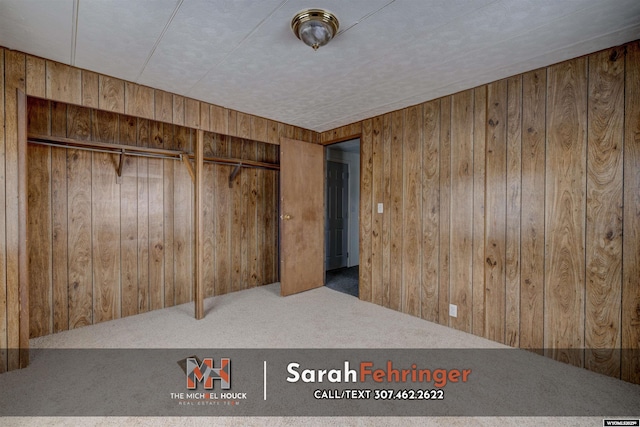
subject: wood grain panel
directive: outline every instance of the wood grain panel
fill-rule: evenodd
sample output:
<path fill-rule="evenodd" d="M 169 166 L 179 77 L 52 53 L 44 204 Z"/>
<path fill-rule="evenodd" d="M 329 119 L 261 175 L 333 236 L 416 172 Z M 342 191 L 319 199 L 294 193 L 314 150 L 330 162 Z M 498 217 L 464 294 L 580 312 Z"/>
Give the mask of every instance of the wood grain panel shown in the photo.
<path fill-rule="evenodd" d="M 203 226 L 202 234 L 200 237 L 203 241 L 203 254 L 202 258 L 203 262 L 203 272 L 204 298 L 210 297 L 215 295 L 215 270 L 216 266 L 215 249 L 216 226 L 215 222 L 216 200 L 216 176 L 215 165 L 209 164 L 204 164 L 203 179 L 203 216 L 202 220 Z"/>
<path fill-rule="evenodd" d="M 485 337 L 501 343 L 505 342 L 505 298 L 506 230 L 506 157 L 507 83 L 505 79 L 488 85 L 487 94 L 487 124 L 486 147 L 486 221 L 485 225 L 486 241 L 485 251 L 486 259 L 485 271 L 486 303 Z"/>
<path fill-rule="evenodd" d="M 193 236 L 192 238 L 193 214 L 192 204 L 193 198 L 193 183 L 189 174 L 183 164 L 176 163 L 174 167 L 174 193 L 173 197 L 174 205 L 174 217 L 173 228 L 175 291 L 175 304 L 182 304 L 192 300 L 193 292 L 193 263 L 192 250 Z"/>
<path fill-rule="evenodd" d="M 251 137 L 251 115 L 239 112 L 237 114 L 237 136 L 241 138 L 250 139 Z"/>
<path fill-rule="evenodd" d="M 485 199 L 486 177 L 485 169 L 487 110 L 487 87 L 483 86 L 474 90 L 474 115 L 473 124 L 474 128 L 473 167 L 473 274 L 473 308 L 472 331 L 474 335 L 484 336 L 485 330 L 485 315 L 487 308 L 485 304 L 485 277 L 484 273 L 485 259 Z"/>
<path fill-rule="evenodd" d="M 137 244 L 138 273 L 137 278 L 137 307 L 138 313 L 143 313 L 150 310 L 150 295 L 149 264 L 150 266 L 149 251 L 150 242 L 149 235 L 149 190 L 148 167 L 148 159 L 144 158 L 137 158 L 137 212 L 138 216 L 137 221 Z M 139 130 L 137 142 L 139 146 L 148 146 L 148 142 L 145 137 L 140 135 L 140 128 Z"/>
<path fill-rule="evenodd" d="M 243 254 L 242 250 L 243 232 L 243 223 L 244 205 L 241 176 L 244 172 L 241 170 L 239 174 L 232 183 L 231 200 L 231 259 L 231 274 L 230 291 L 233 292 L 243 289 L 242 276 L 242 262 Z M 239 159 L 242 155 L 242 140 L 232 138 L 229 140 L 231 157 Z"/>
<path fill-rule="evenodd" d="M 214 105 L 210 105 L 210 126 L 212 131 L 221 134 L 227 134 L 228 130 L 228 113 L 227 109 Z"/>
<path fill-rule="evenodd" d="M 221 295 L 227 293 L 231 290 L 230 282 L 231 284 L 230 235 L 231 218 L 230 215 L 230 203 L 231 191 L 228 185 L 228 179 L 232 169 L 230 166 L 214 165 L 216 192 L 215 231 L 215 253 L 216 265 L 214 282 L 216 295 Z M 219 136 L 216 140 L 214 155 L 225 157 L 229 157 L 229 149 L 226 136 Z"/>
<path fill-rule="evenodd" d="M 81 104 L 82 100 L 82 89 L 81 70 L 59 63 L 51 61 L 46 61 L 46 97 L 53 100 L 76 104 Z"/>
<path fill-rule="evenodd" d="M 68 233 L 67 202 L 67 154 L 65 149 L 51 148 L 51 211 L 52 233 L 52 293 L 53 333 L 69 329 L 69 318 L 68 303 L 69 299 L 68 280 L 68 252 L 67 237 Z"/>
<path fill-rule="evenodd" d="M 20 311 L 19 264 L 18 252 L 20 247 L 19 228 L 18 184 L 19 176 L 18 160 L 19 162 L 18 125 L 17 120 L 8 120 L 5 124 L 5 182 L 6 200 L 5 204 L 6 220 L 5 224 L 6 228 L 6 271 L 7 345 L 8 349 L 18 349 L 20 342 Z M 16 89 L 24 91 L 26 74 L 26 59 L 24 54 L 12 51 L 5 51 L 5 85 L 7 89 L 5 93 L 5 111 L 6 117 L 18 117 L 17 105 L 18 101 Z M 20 368 L 19 352 L 15 351 L 10 351 L 7 356 L 9 370 Z"/>
<path fill-rule="evenodd" d="M 233 136 L 237 136 L 237 112 L 234 110 L 228 110 L 227 127 L 228 131 L 228 135 Z"/>
<path fill-rule="evenodd" d="M 468 332 L 472 331 L 472 299 L 473 249 L 473 112 L 474 103 L 473 91 L 469 90 L 452 96 L 451 163 L 451 179 L 450 262 L 450 303 L 457 305 L 457 318 L 450 318 L 450 326 Z"/>
<path fill-rule="evenodd" d="M 506 251 L 505 266 L 505 343 L 513 347 L 518 347 L 520 338 L 520 296 L 521 262 L 520 258 L 521 252 L 520 246 L 521 242 L 521 208 L 522 158 L 522 75 L 507 79 L 507 169 L 506 173 L 507 183 L 506 239 L 505 246 Z"/>
<path fill-rule="evenodd" d="M 268 133 L 267 120 L 263 118 L 255 116 L 251 116 L 251 134 L 250 138 L 256 141 L 267 142 L 268 140 Z"/>
<path fill-rule="evenodd" d="M 452 108 L 451 97 L 441 98 L 440 127 L 440 174 L 439 178 L 440 210 L 440 222 L 439 237 L 440 241 L 439 254 L 439 282 L 438 323 L 445 325 L 449 325 L 450 275 L 450 208 L 451 198 L 450 194 L 451 188 L 451 128 Z"/>
<path fill-rule="evenodd" d="M 30 145 L 28 151 L 28 202 L 30 208 L 28 212 L 28 238 L 31 243 L 28 248 L 29 254 L 29 307 L 30 314 L 29 325 L 31 338 L 52 333 L 52 289 L 51 266 L 52 251 L 51 240 L 51 216 L 41 214 L 51 211 L 51 187 L 50 183 L 51 149 L 45 146 Z M 27 113 L 28 127 L 35 132 L 47 135 L 50 131 L 50 110 L 48 101 L 33 99 L 28 104 Z"/>
<path fill-rule="evenodd" d="M 372 196 L 370 209 L 371 227 L 371 297 L 370 301 L 382 306 L 383 300 L 383 241 L 382 230 L 383 214 L 378 213 L 377 209 L 378 203 L 383 203 L 383 169 L 384 159 L 383 144 L 382 140 L 383 136 L 383 116 L 378 116 L 372 119 L 373 126 L 372 133 L 372 173 L 371 192 Z"/>
<path fill-rule="evenodd" d="M 8 333 L 7 326 L 8 314 L 10 310 L 7 306 L 6 253 L 7 253 L 6 230 L 6 223 L 7 219 L 6 210 L 1 207 L 6 206 L 6 185 L 0 185 L 0 225 L 0 265 L 0 373 L 8 371 Z M 5 109 L 5 50 L 0 47 L 0 117 L 3 121 L 3 124 L 6 128 Z M 6 180 L 5 168 L 6 150 L 5 127 L 0 130 L 0 177 Z"/>
<path fill-rule="evenodd" d="M 545 116 L 546 96 L 546 68 L 523 74 L 522 141 L 522 190 L 521 233 L 521 290 L 520 313 L 520 347 L 541 353 L 544 345 L 544 285 L 545 267 L 544 263 L 545 215 L 545 130 L 546 120 Z"/>
<path fill-rule="evenodd" d="M 200 128 L 200 102 L 190 98 L 185 98 L 185 126 L 193 128 Z"/>
<path fill-rule="evenodd" d="M 29 334 L 31 338 L 49 334 L 53 332 L 52 301 L 52 245 L 51 238 L 52 234 L 51 215 L 41 215 L 46 212 L 51 212 L 51 187 L 50 183 L 51 153 L 51 147 L 30 145 L 28 151 L 28 162 L 29 166 L 28 181 L 28 238 L 31 243 L 28 248 L 29 267 Z M 47 116 L 44 122 L 48 122 Z M 35 123 L 31 119 L 29 123 Z"/>
<path fill-rule="evenodd" d="M 185 167 L 172 160 L 163 160 L 163 234 L 164 243 L 163 247 L 164 255 L 164 307 L 170 307 L 176 304 L 175 293 L 174 243 L 174 179 L 175 167 L 181 168 Z"/>
<path fill-rule="evenodd" d="M 102 75 L 99 75 L 99 85 L 98 108 L 109 111 L 121 113 L 125 113 L 125 82 L 119 79 L 114 78 Z"/>
<path fill-rule="evenodd" d="M 391 239 L 391 245 L 390 254 L 391 262 L 390 275 L 389 308 L 399 311 L 401 309 L 402 293 L 403 284 L 402 279 L 403 215 L 403 194 L 402 190 L 403 186 L 402 168 L 403 162 L 403 139 L 404 117 L 401 111 L 392 112 L 392 131 L 391 150 L 394 154 L 391 160 L 391 203 L 390 207 Z"/>
<path fill-rule="evenodd" d="M 174 110 L 173 96 L 172 94 L 156 88 L 153 92 L 153 96 L 154 114 L 152 118 L 156 120 L 165 122 L 169 123 L 173 123 L 173 108 Z"/>
<path fill-rule="evenodd" d="M 51 214 L 52 220 L 52 266 L 53 306 L 53 333 L 69 329 L 69 296 L 68 263 L 68 217 L 67 213 L 68 207 L 67 180 L 67 149 L 51 148 L 51 194 L 52 200 L 51 204 L 52 210 Z M 66 104 L 51 102 L 51 136 L 67 137 L 67 109 Z"/>
<path fill-rule="evenodd" d="M 381 305 L 388 308 L 390 303 L 391 261 L 391 217 L 390 213 L 391 199 L 391 164 L 392 116 L 389 112 L 383 116 L 382 151 L 383 161 L 380 179 L 382 182 L 382 199 L 384 212 L 382 218 L 382 300 Z"/>
<path fill-rule="evenodd" d="M 18 89 L 17 94 L 17 111 L 18 169 L 17 185 L 18 189 L 18 241 L 18 272 L 19 321 L 18 333 L 19 337 L 18 368 L 26 368 L 29 363 L 29 277 L 28 236 L 27 224 L 28 216 L 28 206 L 27 149 L 27 97 L 23 89 Z"/>
<path fill-rule="evenodd" d="M 269 143 L 279 145 L 280 141 L 279 138 L 278 127 L 278 123 L 274 121 L 270 120 L 268 122 L 268 141 Z"/>
<path fill-rule="evenodd" d="M 439 238 L 439 158 L 440 136 L 440 112 L 441 104 L 440 99 L 423 104 L 424 141 L 422 163 L 422 220 L 423 224 L 422 235 L 422 268 L 421 313 L 422 318 L 434 322 L 438 322 L 439 284 L 439 252 L 438 248 Z"/>
<path fill-rule="evenodd" d="M 209 104 L 201 102 L 200 105 L 200 129 L 202 129 L 206 131 L 210 131 L 211 130 L 210 119 L 210 113 Z M 195 143 L 194 146 L 195 148 Z"/>
<path fill-rule="evenodd" d="M 154 119 L 155 110 L 154 105 L 154 89 L 133 83 L 127 82 L 125 84 L 124 103 L 125 101 L 124 110 L 125 114 L 127 114 L 150 119 Z M 164 105 L 162 103 L 160 108 L 171 109 L 170 105 L 166 105 L 171 101 L 166 100 Z"/>
<path fill-rule="evenodd" d="M 164 307 L 164 293 L 163 289 L 164 277 L 164 246 L 163 241 L 164 227 L 163 174 L 164 176 L 163 160 L 149 158 L 148 163 L 148 235 L 149 247 L 148 251 L 149 257 L 149 309 L 154 310 L 159 309 Z"/>
<path fill-rule="evenodd" d="M 172 96 L 173 100 L 172 123 L 180 126 L 184 125 L 185 121 L 185 98 L 179 95 L 173 94 Z"/>
<path fill-rule="evenodd" d="M 623 180 L 624 98 L 624 48 L 615 48 L 589 56 L 588 63 L 588 129 L 586 232 L 585 351 L 585 368 L 611 376 L 620 377 L 620 365 L 621 327 L 620 322 L 622 282 Z"/>
<path fill-rule="evenodd" d="M 93 153 L 91 182 L 92 201 L 91 211 L 92 215 L 91 221 L 92 226 L 93 304 L 93 323 L 97 323 L 118 318 L 121 312 L 120 305 L 121 300 L 120 289 L 120 245 L 119 241 L 120 233 L 120 188 L 115 179 L 118 157 L 112 154 L 100 153 Z"/>
<path fill-rule="evenodd" d="M 115 143 L 118 141 L 119 131 L 119 118 L 117 114 L 111 112 L 96 110 L 91 110 L 91 114 L 92 118 L 91 123 L 91 134 L 90 139 L 93 141 L 109 143 Z"/>
<path fill-rule="evenodd" d="M 75 150 L 68 150 L 67 154 L 68 228 L 69 302 L 69 329 L 72 329 L 92 324 L 93 320 L 92 254 L 91 223 L 91 153 Z"/>
<path fill-rule="evenodd" d="M 264 228 L 264 268 L 265 284 L 278 282 L 278 193 L 278 171 L 265 170 L 264 197 L 265 197 Z M 265 145 L 265 155 L 264 160 L 267 162 L 277 162 L 278 156 L 277 146 L 273 145 Z"/>
<path fill-rule="evenodd" d="M 584 353 L 581 349 L 584 343 L 585 242 L 585 203 L 587 91 L 586 58 L 581 58 L 548 67 L 546 190 L 546 244 L 545 263 L 546 267 L 545 288 L 545 355 L 561 361 L 579 366 L 584 365 Z"/>
<path fill-rule="evenodd" d="M 261 279 L 261 275 L 258 268 L 258 258 L 260 255 L 257 251 L 258 245 L 257 241 L 258 237 L 258 227 L 257 223 L 258 205 L 258 192 L 257 169 L 253 168 L 246 168 L 243 172 L 246 178 L 246 191 L 242 190 L 246 195 L 244 198 L 245 203 L 246 221 L 246 244 L 245 248 L 246 258 L 246 287 L 254 287 L 260 284 Z M 257 143 L 252 141 L 245 141 L 244 147 L 243 158 L 248 159 L 257 159 Z"/>
<path fill-rule="evenodd" d="M 622 354 L 621 379 L 640 384 L 640 105 L 637 101 L 640 97 L 640 45 L 637 41 L 628 45 L 625 69 L 625 92 L 624 189 L 623 200 L 624 204 L 623 221 L 624 226 L 623 257 L 622 312 Z"/>
<path fill-rule="evenodd" d="M 44 59 L 28 55 L 26 56 L 26 93 L 30 96 L 34 96 L 42 98 L 46 98 L 46 67 Z"/>
<path fill-rule="evenodd" d="M 138 299 L 138 258 L 137 254 L 138 240 L 138 193 L 137 174 L 138 163 L 136 158 L 129 156 L 125 156 L 120 185 L 120 221 L 121 225 L 120 244 L 121 266 L 120 274 L 121 290 L 121 316 L 125 317 L 138 313 L 137 303 Z M 121 144 L 136 145 L 136 128 L 134 125 L 133 132 L 121 133 Z"/>
<path fill-rule="evenodd" d="M 422 119 L 423 119 L 422 105 L 405 109 L 405 130 L 403 140 L 403 196 L 404 200 L 403 223 L 403 280 L 404 288 L 402 308 L 404 312 L 417 316 L 421 316 L 421 270 L 422 248 L 421 242 L 422 230 L 422 178 L 421 173 L 422 161 L 423 129 Z"/>
<path fill-rule="evenodd" d="M 359 269 L 359 299 L 366 301 L 371 301 L 372 289 L 372 212 L 373 146 L 373 124 L 371 120 L 366 120 L 363 124 L 363 131 L 360 144 L 360 204 L 359 208 L 360 214 L 360 235 L 359 260 L 360 264 Z"/>
<path fill-rule="evenodd" d="M 82 105 L 86 107 L 97 108 L 99 107 L 99 93 L 100 89 L 99 80 L 99 74 L 86 70 L 82 70 Z"/>

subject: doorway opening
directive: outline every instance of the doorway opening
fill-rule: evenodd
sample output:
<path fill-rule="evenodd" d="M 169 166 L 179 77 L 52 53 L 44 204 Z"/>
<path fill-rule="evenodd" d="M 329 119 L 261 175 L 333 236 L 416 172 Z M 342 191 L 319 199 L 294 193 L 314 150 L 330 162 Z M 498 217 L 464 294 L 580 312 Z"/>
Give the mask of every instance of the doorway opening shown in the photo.
<path fill-rule="evenodd" d="M 326 146 L 326 153 L 325 210 L 325 266 L 326 274 L 325 285 L 332 289 L 358 297 L 359 257 L 359 221 L 360 179 L 360 139 L 358 138 Z"/>

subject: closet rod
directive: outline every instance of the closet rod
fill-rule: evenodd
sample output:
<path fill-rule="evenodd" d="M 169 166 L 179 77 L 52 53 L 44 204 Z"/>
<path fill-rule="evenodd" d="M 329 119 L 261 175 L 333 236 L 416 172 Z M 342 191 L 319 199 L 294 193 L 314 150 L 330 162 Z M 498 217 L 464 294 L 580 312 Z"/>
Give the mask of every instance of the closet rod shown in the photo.
<path fill-rule="evenodd" d="M 181 160 L 182 156 L 186 156 L 191 160 L 195 159 L 193 154 L 185 153 L 175 150 L 171 150 L 106 143 L 99 142 L 83 141 L 68 138 L 56 137 L 46 135 L 28 134 L 28 143 L 65 148 L 72 148 L 95 152 L 133 156 L 166 159 Z M 239 166 L 245 168 L 253 168 L 275 170 L 280 170 L 279 164 L 240 159 L 213 157 L 204 157 L 204 163 L 227 165 L 230 166 Z"/>

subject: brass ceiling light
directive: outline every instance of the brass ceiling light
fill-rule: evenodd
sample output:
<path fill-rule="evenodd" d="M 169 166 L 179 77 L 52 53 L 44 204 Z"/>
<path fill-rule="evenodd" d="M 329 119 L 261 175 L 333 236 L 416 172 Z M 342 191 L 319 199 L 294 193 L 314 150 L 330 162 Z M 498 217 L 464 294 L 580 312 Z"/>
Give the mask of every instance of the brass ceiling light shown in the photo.
<path fill-rule="evenodd" d="M 339 21 L 332 13 L 321 9 L 306 9 L 296 14 L 291 21 L 291 28 L 295 35 L 306 44 L 316 50 L 321 46 L 326 44 L 337 34 L 339 27 Z"/>

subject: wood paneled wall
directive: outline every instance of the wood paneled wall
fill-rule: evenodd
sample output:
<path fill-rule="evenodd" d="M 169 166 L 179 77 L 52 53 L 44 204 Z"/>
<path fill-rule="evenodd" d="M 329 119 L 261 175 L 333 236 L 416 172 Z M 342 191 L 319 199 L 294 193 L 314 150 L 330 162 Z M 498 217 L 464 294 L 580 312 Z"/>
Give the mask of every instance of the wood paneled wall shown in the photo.
<path fill-rule="evenodd" d="M 30 207 L 31 228 L 44 232 L 38 237 L 46 247 L 50 242 L 50 257 L 33 255 L 32 280 L 46 289 L 43 294 L 30 293 L 43 304 L 35 311 L 33 328 L 25 318 L 21 322 L 18 271 L 18 133 L 16 90 L 20 89 L 30 96 L 56 101 L 52 114 L 59 114 L 59 104 L 67 104 L 65 131 L 76 137 L 106 140 L 128 138 L 131 144 L 158 144 L 156 137 L 164 132 L 166 124 L 206 130 L 212 152 L 277 162 L 277 149 L 268 144 L 278 144 L 281 136 L 317 143 L 318 133 L 251 115 L 14 51 L 0 48 L 0 187 L 0 373 L 21 366 L 19 352 L 21 332 L 44 333 L 186 301 L 191 298 L 190 286 L 192 272 L 187 269 L 192 243 L 190 237 L 192 208 L 186 183 L 189 179 L 183 166 L 171 160 L 128 158 L 122 184 L 115 184 L 113 159 L 106 155 L 54 148 L 29 147 L 29 158 L 40 171 L 30 171 L 32 198 L 49 207 L 50 217 L 35 218 Z M 277 227 L 275 213 L 253 217 L 251 213 L 262 208 L 274 213 L 276 207 L 270 207 L 278 173 L 263 171 L 242 172 L 232 190 L 228 189 L 229 167 L 207 165 L 206 182 L 216 186 L 207 189 L 205 219 L 207 233 L 205 262 L 213 261 L 205 272 L 207 295 L 218 294 L 273 280 L 278 275 L 272 253 L 262 231 Z M 256 241 L 263 239 L 266 255 L 258 257 L 261 245 L 245 253 L 241 242 L 249 242 L 255 234 Z M 229 138 L 210 136 L 208 132 L 242 138 L 246 143 L 232 143 Z M 179 143 L 190 143 L 191 136 L 177 135 Z M 119 114 L 116 132 L 111 112 Z M 64 121 L 52 115 L 50 126 Z M 164 122 L 162 129 L 156 127 L 152 121 Z M 116 289 L 109 284 L 116 279 L 120 287 Z M 95 239 L 105 244 L 94 247 Z M 33 185 L 42 179 L 45 186 Z M 66 280 L 73 286 L 61 286 Z"/>
<path fill-rule="evenodd" d="M 640 44 L 635 42 L 516 76 L 323 133 L 320 138 L 325 143 L 361 135 L 361 239 L 360 298 L 515 347 L 529 349 L 552 358 L 640 384 Z M 458 317 L 449 317 L 449 303 L 457 305 Z M 384 214 L 377 214 L 377 203 L 384 203 Z"/>
<path fill-rule="evenodd" d="M 30 336 L 34 337 L 193 301 L 194 271 L 194 224 L 193 183 L 184 164 L 178 161 L 127 156 L 119 180 L 116 173 L 119 155 L 30 144 L 28 150 L 30 297 Z M 228 182 L 233 166 L 206 164 L 204 170 L 203 255 L 205 298 L 277 281 L 277 170 L 243 169 L 230 189 Z M 28 104 L 28 128 L 32 133 L 99 142 L 116 143 L 191 152 L 197 133 L 191 128 L 31 97 Z M 232 153 L 241 159 L 276 162 L 278 153 L 276 145 L 205 132 L 205 156 L 230 157 Z"/>

